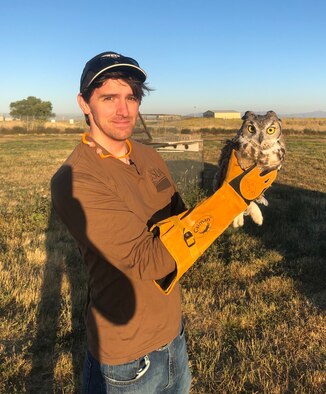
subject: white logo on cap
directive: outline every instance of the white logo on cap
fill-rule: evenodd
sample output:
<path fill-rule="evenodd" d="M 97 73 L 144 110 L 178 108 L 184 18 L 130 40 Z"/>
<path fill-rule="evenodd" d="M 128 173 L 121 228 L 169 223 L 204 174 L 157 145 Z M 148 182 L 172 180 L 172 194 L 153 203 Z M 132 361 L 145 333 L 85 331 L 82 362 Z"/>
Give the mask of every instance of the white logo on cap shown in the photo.
<path fill-rule="evenodd" d="M 113 54 L 106 54 L 101 57 L 119 58 L 121 56 L 119 54 L 115 54 L 111 53 Z"/>

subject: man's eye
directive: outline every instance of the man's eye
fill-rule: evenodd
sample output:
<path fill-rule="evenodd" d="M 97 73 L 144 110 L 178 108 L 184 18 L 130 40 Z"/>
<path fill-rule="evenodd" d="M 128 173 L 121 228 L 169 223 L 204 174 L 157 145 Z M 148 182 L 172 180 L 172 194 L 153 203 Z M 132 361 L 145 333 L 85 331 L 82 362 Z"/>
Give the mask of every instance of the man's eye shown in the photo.
<path fill-rule="evenodd" d="M 129 96 L 129 100 L 132 101 L 138 101 L 136 97 L 134 96 Z"/>
<path fill-rule="evenodd" d="M 109 101 L 113 100 L 113 97 L 111 96 L 106 96 L 104 99 L 104 101 Z"/>

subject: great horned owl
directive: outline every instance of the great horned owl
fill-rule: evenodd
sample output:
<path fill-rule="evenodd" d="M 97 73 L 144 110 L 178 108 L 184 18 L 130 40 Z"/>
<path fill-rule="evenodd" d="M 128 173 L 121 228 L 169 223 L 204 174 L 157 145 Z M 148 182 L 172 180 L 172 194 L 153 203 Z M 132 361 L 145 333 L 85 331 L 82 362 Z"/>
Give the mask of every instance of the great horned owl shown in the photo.
<path fill-rule="evenodd" d="M 282 123 L 274 111 L 269 111 L 264 115 L 257 115 L 253 112 L 247 111 L 242 118 L 243 122 L 236 136 L 231 140 L 227 140 L 221 151 L 220 157 L 218 161 L 218 169 L 215 175 L 213 183 L 213 189 L 216 190 L 221 186 L 225 178 L 231 153 L 234 148 L 240 167 L 245 170 L 255 164 L 264 171 L 267 171 L 275 169 L 280 170 L 285 157 L 285 146 L 282 133 Z M 251 202 L 245 211 L 236 218 L 233 222 L 234 227 L 242 226 L 244 222 L 244 215 L 250 215 L 255 223 L 261 225 L 263 221 L 263 216 L 258 206 L 255 202 Z M 262 204 L 268 205 L 266 198 L 262 195 L 255 201 Z"/>

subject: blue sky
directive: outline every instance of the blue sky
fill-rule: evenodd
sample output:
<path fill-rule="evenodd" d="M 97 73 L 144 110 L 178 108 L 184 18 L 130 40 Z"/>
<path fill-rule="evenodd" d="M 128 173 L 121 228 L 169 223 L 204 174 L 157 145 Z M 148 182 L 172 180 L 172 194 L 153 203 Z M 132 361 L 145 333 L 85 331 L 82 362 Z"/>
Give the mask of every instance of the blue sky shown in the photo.
<path fill-rule="evenodd" d="M 148 75 L 148 84 L 156 90 L 144 99 L 140 112 L 188 114 L 202 112 L 210 109 L 224 109 L 264 111 L 272 109 L 282 114 L 326 110 L 326 0 L 277 0 L 273 1 L 255 0 L 198 0 L 125 0 L 118 1 L 104 0 L 80 1 L 72 0 L 3 0 L 1 8 L 0 39 L 1 56 L 0 69 L 1 80 L 0 99 L 0 114 L 9 112 L 9 103 L 31 95 L 52 102 L 54 113 L 80 113 L 76 101 L 80 75 L 86 61 L 100 52 L 111 50 L 136 58 Z"/>

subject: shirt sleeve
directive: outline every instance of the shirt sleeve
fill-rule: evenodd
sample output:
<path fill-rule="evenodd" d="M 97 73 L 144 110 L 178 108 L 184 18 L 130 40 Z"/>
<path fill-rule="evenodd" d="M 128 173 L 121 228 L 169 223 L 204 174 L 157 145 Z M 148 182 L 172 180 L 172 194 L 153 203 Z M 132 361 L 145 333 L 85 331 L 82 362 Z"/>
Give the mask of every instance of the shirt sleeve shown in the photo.
<path fill-rule="evenodd" d="M 71 167 L 67 165 L 62 167 L 52 179 L 51 186 L 53 206 L 57 213 L 68 228 L 70 232 L 80 245 L 116 267 L 127 276 L 143 280 L 157 280 L 175 270 L 175 261 L 159 239 L 150 232 L 146 224 L 119 199 L 114 191 L 109 189 L 105 184 L 99 184 L 98 180 L 90 174 L 78 173 L 73 173 Z"/>

